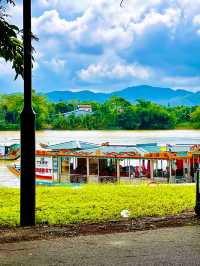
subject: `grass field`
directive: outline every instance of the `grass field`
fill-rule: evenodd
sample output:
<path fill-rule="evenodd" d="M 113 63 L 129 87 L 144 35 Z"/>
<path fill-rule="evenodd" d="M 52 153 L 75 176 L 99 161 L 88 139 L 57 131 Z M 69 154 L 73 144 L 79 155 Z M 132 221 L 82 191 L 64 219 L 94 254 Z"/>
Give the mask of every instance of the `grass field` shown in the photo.
<path fill-rule="evenodd" d="M 195 186 L 173 185 L 158 185 L 150 186 L 146 184 L 138 185 L 124 185 L 120 184 L 116 185 L 99 185 L 84 185 L 78 189 L 66 188 L 41 188 L 37 188 L 37 212 L 36 217 L 37 223 L 58 224 L 68 224 L 82 222 L 91 222 L 113 220 L 120 220 L 120 212 L 124 209 L 128 209 L 131 217 L 158 216 L 171 215 L 194 209 L 195 197 Z M 10 189 L 0 188 L 0 226 L 14 226 L 19 224 L 19 189 Z"/>

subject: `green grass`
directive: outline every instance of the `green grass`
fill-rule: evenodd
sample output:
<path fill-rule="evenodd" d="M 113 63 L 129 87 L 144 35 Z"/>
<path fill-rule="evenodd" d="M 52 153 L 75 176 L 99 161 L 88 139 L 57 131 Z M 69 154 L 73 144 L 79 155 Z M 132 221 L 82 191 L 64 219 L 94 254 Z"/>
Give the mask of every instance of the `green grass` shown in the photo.
<path fill-rule="evenodd" d="M 37 223 L 58 224 L 68 224 L 82 222 L 91 222 L 113 220 L 120 220 L 120 212 L 124 209 L 128 209 L 130 213 L 130 217 L 155 216 L 160 216 L 177 214 L 194 208 L 195 198 L 195 186 L 169 185 L 160 185 L 150 186 L 146 184 L 138 185 L 125 185 L 121 184 L 115 185 L 86 185 L 78 189 L 66 188 L 56 187 L 58 188 L 37 188 L 37 213 L 36 217 Z M 14 226 L 19 224 L 19 189 L 10 189 L 0 188 L 0 226 Z"/>

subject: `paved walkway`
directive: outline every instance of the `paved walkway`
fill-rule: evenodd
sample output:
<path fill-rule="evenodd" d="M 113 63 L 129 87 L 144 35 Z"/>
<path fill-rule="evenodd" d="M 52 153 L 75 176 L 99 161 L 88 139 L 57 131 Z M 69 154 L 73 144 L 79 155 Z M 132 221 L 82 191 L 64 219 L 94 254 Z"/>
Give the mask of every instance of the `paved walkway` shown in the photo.
<path fill-rule="evenodd" d="M 149 231 L 103 235 L 82 236 L 75 238 L 63 238 L 51 240 L 34 241 L 5 244 L 0 244 L 0 265 L 73 265 L 89 266 L 92 265 L 116 265 L 173 265 L 200 265 L 200 226 L 187 226 L 176 228 L 168 228 Z"/>
<path fill-rule="evenodd" d="M 0 165 L 0 187 L 7 187 L 11 188 L 20 187 L 20 179 L 13 174 L 7 167 L 6 165 Z"/>

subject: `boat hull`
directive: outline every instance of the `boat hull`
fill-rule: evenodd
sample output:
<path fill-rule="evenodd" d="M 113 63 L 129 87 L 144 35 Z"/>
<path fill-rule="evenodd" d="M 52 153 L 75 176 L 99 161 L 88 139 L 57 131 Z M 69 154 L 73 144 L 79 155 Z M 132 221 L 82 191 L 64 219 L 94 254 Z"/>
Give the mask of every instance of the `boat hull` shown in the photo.
<path fill-rule="evenodd" d="M 37 181 L 40 182 L 46 182 L 50 183 L 48 182 L 52 183 L 53 181 L 53 177 L 51 176 L 45 176 L 36 174 L 36 183 Z M 20 170 L 18 169 L 14 166 L 8 166 L 8 169 L 14 174 L 18 177 L 20 177 Z"/>

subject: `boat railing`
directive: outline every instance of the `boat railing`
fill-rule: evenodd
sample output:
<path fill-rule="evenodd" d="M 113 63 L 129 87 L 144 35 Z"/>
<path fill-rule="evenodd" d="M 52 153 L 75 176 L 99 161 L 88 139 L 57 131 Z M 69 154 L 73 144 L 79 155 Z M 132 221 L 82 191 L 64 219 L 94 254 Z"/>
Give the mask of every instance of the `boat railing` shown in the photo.
<path fill-rule="evenodd" d="M 83 183 L 87 182 L 87 175 L 83 174 L 69 174 L 70 182 L 75 183 Z"/>

